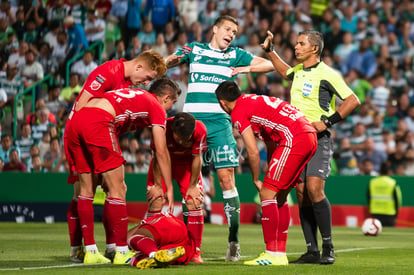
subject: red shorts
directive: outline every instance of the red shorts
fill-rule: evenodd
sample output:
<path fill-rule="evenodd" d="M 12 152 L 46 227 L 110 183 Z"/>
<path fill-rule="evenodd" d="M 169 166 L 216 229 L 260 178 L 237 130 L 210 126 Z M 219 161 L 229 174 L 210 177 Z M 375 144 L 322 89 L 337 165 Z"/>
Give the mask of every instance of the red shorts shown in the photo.
<path fill-rule="evenodd" d="M 68 146 L 67 133 L 70 128 L 71 123 L 71 119 L 68 119 L 65 126 L 65 130 L 63 140 L 64 138 L 64 147 L 66 159 L 68 163 L 69 169 L 69 175 L 66 183 L 73 184 L 78 181 L 79 181 L 79 178 L 76 172 L 75 171 L 75 167 L 69 151 Z"/>
<path fill-rule="evenodd" d="M 182 198 L 185 198 L 188 188 L 190 184 L 191 172 L 191 168 L 192 168 L 191 164 L 184 164 L 178 163 L 177 165 L 175 162 L 173 167 L 172 165 L 172 179 L 176 181 L 178 184 L 180 192 L 181 192 Z M 151 161 L 151 162 L 147 177 L 147 188 L 154 185 L 153 165 L 153 161 Z M 202 193 L 203 191 L 203 187 L 202 183 L 201 172 L 198 179 L 198 186 Z M 166 188 L 163 178 L 162 180 L 162 185 L 164 193 L 166 192 Z"/>
<path fill-rule="evenodd" d="M 297 183 L 304 168 L 308 161 L 309 161 L 316 151 L 317 145 L 317 138 L 316 133 L 303 133 L 293 138 L 292 144 L 292 148 L 282 146 L 278 146 L 273 153 L 269 166 L 264 179 L 263 186 L 276 192 L 287 189 L 290 187 L 296 187 Z"/>
<path fill-rule="evenodd" d="M 171 264 L 187 264 L 192 258 L 195 252 L 195 242 L 191 235 L 190 236 L 185 225 L 182 221 L 170 214 L 165 213 L 161 213 L 154 216 L 148 219 L 143 220 L 143 224 L 138 227 L 141 228 L 145 228 L 149 230 L 152 234 L 157 245 L 159 249 L 167 249 L 180 246 L 183 246 L 186 252 L 184 255 Z"/>
<path fill-rule="evenodd" d="M 98 108 L 83 108 L 72 117 L 71 125 L 67 131 L 67 145 L 70 157 L 74 164 L 75 168 L 78 173 L 101 173 L 118 167 L 126 163 L 121 154 L 118 138 L 115 133 L 113 116 L 107 112 Z"/>

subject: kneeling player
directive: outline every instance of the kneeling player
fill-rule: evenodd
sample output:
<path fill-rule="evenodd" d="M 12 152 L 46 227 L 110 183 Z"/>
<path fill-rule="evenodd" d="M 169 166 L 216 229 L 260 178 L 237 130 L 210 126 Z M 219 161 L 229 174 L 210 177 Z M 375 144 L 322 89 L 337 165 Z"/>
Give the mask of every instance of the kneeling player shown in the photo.
<path fill-rule="evenodd" d="M 170 264 L 188 264 L 195 253 L 195 241 L 191 234 L 187 230 L 186 225 L 180 220 L 171 214 L 165 213 L 161 213 L 142 221 L 142 224 L 129 230 L 128 235 L 128 243 L 129 247 L 137 252 L 129 264 L 141 269 L 166 267 Z"/>

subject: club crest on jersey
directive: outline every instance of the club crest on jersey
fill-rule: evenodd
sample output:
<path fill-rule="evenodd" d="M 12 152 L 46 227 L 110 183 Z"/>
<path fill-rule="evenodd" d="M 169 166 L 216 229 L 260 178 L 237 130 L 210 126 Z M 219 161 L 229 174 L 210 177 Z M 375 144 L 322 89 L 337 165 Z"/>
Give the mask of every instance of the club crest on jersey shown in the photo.
<path fill-rule="evenodd" d="M 306 83 L 306 81 L 303 85 L 302 92 L 303 96 L 309 96 L 311 94 L 313 87 L 313 85 L 309 83 Z"/>
<path fill-rule="evenodd" d="M 93 90 L 97 90 L 101 87 L 101 83 L 100 83 L 96 80 L 95 80 L 90 84 L 90 88 Z"/>

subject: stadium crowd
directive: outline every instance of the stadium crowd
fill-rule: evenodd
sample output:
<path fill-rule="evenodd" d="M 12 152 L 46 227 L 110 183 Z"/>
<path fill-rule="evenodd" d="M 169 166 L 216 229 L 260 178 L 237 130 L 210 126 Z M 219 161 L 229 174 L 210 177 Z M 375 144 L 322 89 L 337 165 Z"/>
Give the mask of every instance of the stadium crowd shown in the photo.
<path fill-rule="evenodd" d="M 239 31 L 232 45 L 243 48 L 261 57 L 267 57 L 260 46 L 270 29 L 274 34 L 274 48 L 287 63 L 295 65 L 294 46 L 299 31 L 313 29 L 323 32 L 325 44 L 322 60 L 342 73 L 345 80 L 361 101 L 361 107 L 346 119 L 335 125 L 332 130 L 336 144 L 332 175 L 377 175 L 382 162 L 389 161 L 395 175 L 414 175 L 414 5 L 410 0 L 327 1 L 325 6 L 317 6 L 310 0 L 259 1 L 245 0 L 242 6 L 239 0 L 174 0 L 162 1 L 165 6 L 160 6 L 160 1 L 61 0 L 34 1 L 0 0 L 0 171 L 45 172 L 68 172 L 68 167 L 63 148 L 63 134 L 68 114 L 87 76 L 102 62 L 112 59 L 130 59 L 150 47 L 166 57 L 192 41 L 206 42 L 210 40 L 212 25 L 220 14 L 229 14 L 240 21 Z M 125 173 L 147 173 L 151 159 L 151 131 L 145 129 L 120 137 L 120 145 L 126 160 Z M 236 79 L 243 92 L 275 96 L 289 101 L 289 85 L 276 72 L 241 74 Z M 17 117 L 13 117 L 15 97 L 49 74 L 53 77 L 53 85 L 36 85 L 34 100 L 36 108 L 34 113 L 28 113 L 22 102 L 18 104 Z M 179 66 L 167 71 L 167 76 L 175 80 L 183 92 L 170 115 L 182 110 L 189 76 L 187 66 Z M 234 132 L 241 156 L 237 173 L 247 172 L 249 168 L 243 143 L 239 135 Z M 258 141 L 261 151 L 262 171 L 266 170 L 266 147 Z M 70 72 L 66 72 L 66 64 L 79 53 L 84 54 L 70 66 Z M 95 43 L 102 44 L 103 50 L 101 57 L 96 49 L 88 48 Z M 12 133 L 13 118 L 18 120 L 18 133 Z"/>

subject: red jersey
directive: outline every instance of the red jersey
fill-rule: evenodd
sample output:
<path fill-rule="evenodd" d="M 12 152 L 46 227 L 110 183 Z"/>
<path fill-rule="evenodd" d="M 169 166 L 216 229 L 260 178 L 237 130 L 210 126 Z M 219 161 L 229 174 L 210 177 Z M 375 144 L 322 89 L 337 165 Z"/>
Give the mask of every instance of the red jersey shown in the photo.
<path fill-rule="evenodd" d="M 196 123 L 194 133 L 191 138 L 193 145 L 190 147 L 186 147 L 176 142 L 173 137 L 172 123 L 174 118 L 172 117 L 167 119 L 166 134 L 166 139 L 167 145 L 171 158 L 171 162 L 187 163 L 191 164 L 193 155 L 199 155 L 206 151 L 207 147 L 206 141 L 207 135 L 207 130 L 205 125 L 200 121 L 196 120 Z"/>
<path fill-rule="evenodd" d="M 78 97 L 78 99 L 83 92 L 87 92 L 93 96 L 93 97 L 97 97 L 108 91 L 115 90 L 122 88 L 127 88 L 132 87 L 132 82 L 125 79 L 125 75 L 124 66 L 123 62 L 127 60 L 122 59 L 120 60 L 114 60 L 108 61 L 98 67 L 90 73 L 83 86 L 81 93 Z"/>
<path fill-rule="evenodd" d="M 232 124 L 238 129 L 241 134 L 249 127 L 251 127 L 255 135 L 265 141 L 271 141 L 279 143 L 279 145 L 285 145 L 291 147 L 292 139 L 294 136 L 305 132 L 317 132 L 305 117 L 297 108 L 278 98 L 265 96 L 251 95 L 243 95 L 236 100 L 236 104 L 231 114 Z"/>
<path fill-rule="evenodd" d="M 159 103 L 155 95 L 143 90 L 137 89 L 118 89 L 120 90 L 109 91 L 99 97 L 104 98 L 111 103 L 115 110 L 115 118 L 114 122 L 117 135 L 154 125 L 158 125 L 165 128 L 166 122 L 166 112 Z"/>

